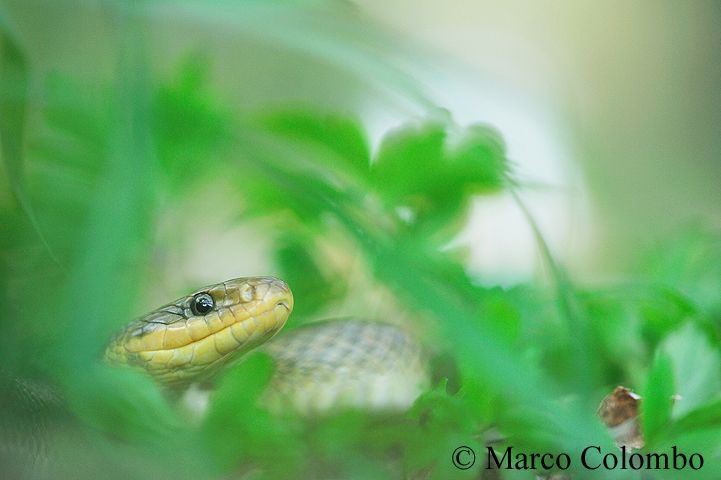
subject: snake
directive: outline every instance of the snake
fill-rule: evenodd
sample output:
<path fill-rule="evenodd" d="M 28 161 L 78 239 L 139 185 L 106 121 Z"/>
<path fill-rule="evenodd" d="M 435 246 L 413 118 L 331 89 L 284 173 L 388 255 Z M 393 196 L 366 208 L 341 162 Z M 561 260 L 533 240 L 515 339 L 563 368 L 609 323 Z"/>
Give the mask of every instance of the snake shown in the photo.
<path fill-rule="evenodd" d="M 256 349 L 264 351 L 272 358 L 275 367 L 263 401 L 270 409 L 279 410 L 289 407 L 300 413 L 319 413 L 341 408 L 355 408 L 373 410 L 406 410 L 430 383 L 427 357 L 424 348 L 410 332 L 398 326 L 366 319 L 354 318 L 320 321 L 296 328 L 286 334 L 281 333 L 293 309 L 294 297 L 288 285 L 277 277 L 237 278 L 200 288 L 152 311 L 129 323 L 112 337 L 105 351 L 105 360 L 114 365 L 132 368 L 154 379 L 160 387 L 169 391 L 186 391 L 194 385 L 211 384 L 221 371 Z"/>

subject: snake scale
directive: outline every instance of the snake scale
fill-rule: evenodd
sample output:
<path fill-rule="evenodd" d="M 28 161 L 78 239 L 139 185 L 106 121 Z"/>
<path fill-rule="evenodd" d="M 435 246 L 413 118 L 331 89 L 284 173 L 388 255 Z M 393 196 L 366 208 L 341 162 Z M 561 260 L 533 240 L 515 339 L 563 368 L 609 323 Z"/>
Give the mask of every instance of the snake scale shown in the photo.
<path fill-rule="evenodd" d="M 159 308 L 130 323 L 111 340 L 104 357 L 113 364 L 129 366 L 145 372 L 167 389 L 183 390 L 194 384 L 209 381 L 224 367 L 256 348 L 263 348 L 273 359 L 276 367 L 264 399 L 268 407 L 278 410 L 288 407 L 302 413 L 315 413 L 343 407 L 383 410 L 407 409 L 430 381 L 423 349 L 410 333 L 396 326 L 356 319 L 319 322 L 279 335 L 293 308 L 293 295 L 284 281 L 271 277 L 249 277 L 234 279 L 204 287 Z"/>

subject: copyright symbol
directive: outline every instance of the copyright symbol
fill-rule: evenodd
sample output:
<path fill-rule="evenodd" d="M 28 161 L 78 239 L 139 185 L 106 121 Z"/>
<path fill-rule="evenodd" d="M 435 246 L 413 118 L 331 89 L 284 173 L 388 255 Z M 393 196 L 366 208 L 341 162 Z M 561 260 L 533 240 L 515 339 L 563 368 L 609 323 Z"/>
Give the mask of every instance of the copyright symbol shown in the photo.
<path fill-rule="evenodd" d="M 476 459 L 474 451 L 470 447 L 466 446 L 460 446 L 453 451 L 452 458 L 452 462 L 455 467 L 462 470 L 466 470 L 470 468 L 474 465 Z"/>

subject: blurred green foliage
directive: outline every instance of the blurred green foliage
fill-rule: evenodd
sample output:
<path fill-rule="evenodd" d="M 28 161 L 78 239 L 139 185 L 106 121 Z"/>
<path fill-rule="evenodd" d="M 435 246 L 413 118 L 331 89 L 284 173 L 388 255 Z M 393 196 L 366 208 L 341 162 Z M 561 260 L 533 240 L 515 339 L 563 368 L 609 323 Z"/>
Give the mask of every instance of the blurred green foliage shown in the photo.
<path fill-rule="evenodd" d="M 457 445 L 470 445 L 480 453 L 486 432 L 493 427 L 518 449 L 577 452 L 589 444 L 612 445 L 593 411 L 601 398 L 619 383 L 644 392 L 642 423 L 651 448 L 680 444 L 706 454 L 705 479 L 721 475 L 721 390 L 719 336 L 721 314 L 721 235 L 694 229 L 651 252 L 626 283 L 574 287 L 560 266 L 551 265 L 553 289 L 541 281 L 508 288 L 486 288 L 464 270 L 463 252 L 445 247 L 463 225 L 473 196 L 516 188 L 500 134 L 486 125 L 459 126 L 431 115 L 387 133 L 374 150 L 358 117 L 312 105 L 235 111 L 212 88 L 209 58 L 195 51 L 171 74 L 155 76 L 148 65 L 144 7 L 111 4 L 116 74 L 105 81 L 59 71 L 33 80 L 32 96 L 27 84 L 33 72 L 8 18 L 1 17 L 0 135 L 4 181 L 10 193 L 2 198 L 0 357 L 3 403 L 1 444 L 28 442 L 38 447 L 27 467 L 39 478 L 228 478 L 426 478 L 476 478 L 479 470 L 459 471 L 452 467 L 449 455 Z M 157 279 L 154 251 L 178 247 L 159 243 L 156 227 L 169 205 L 184 205 L 221 184 L 230 186 L 233 194 L 219 207 L 233 212 L 235 221 L 266 230 L 278 272 L 296 293 L 295 325 L 328 313 L 341 299 L 365 295 L 327 259 L 328 244 L 361 262 L 374 284 L 387 288 L 425 333 L 425 341 L 447 356 L 438 382 L 405 415 L 381 416 L 364 412 L 347 412 L 308 420 L 289 413 L 279 417 L 267 412 L 259 401 L 273 366 L 264 355 L 254 355 L 227 372 L 220 381 L 207 416 L 199 425 L 188 421 L 148 379 L 106 367 L 98 360 L 109 335 L 130 318 L 143 288 Z M 304 46 L 331 63 L 344 51 L 360 65 L 369 65 L 394 87 L 407 88 L 404 77 L 387 64 L 359 56 L 355 42 L 336 32 L 333 46 Z M 6 472 L 23 472 L 28 454 L 4 450 Z M 294 50 L 293 38 L 273 28 L 253 34 Z M 43 385 L 59 393 L 35 400 L 12 392 L 38 390 Z M 308 15 L 308 11 L 290 4 L 288 14 Z M 674 392 L 683 397 L 674 405 L 670 397 Z M 203 217 L 193 225 L 202 230 Z"/>

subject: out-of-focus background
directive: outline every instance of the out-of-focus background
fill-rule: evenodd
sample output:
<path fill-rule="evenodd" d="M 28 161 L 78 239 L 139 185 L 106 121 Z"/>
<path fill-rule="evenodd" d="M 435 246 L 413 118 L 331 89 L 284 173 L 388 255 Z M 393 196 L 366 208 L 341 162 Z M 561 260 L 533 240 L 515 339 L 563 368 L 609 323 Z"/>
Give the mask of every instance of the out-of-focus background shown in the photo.
<path fill-rule="evenodd" d="M 709 479 L 721 469 L 718 446 L 721 381 L 721 87 L 721 7 L 718 2 L 449 2 L 138 2 L 3 0 L 0 4 L 0 106 L 3 318 L 2 375 L 8 411 L 0 447 L 9 474 L 45 478 L 117 475 L 262 476 L 365 477 L 461 474 L 445 462 L 455 445 L 481 442 L 479 434 L 493 427 L 520 448 L 577 448 L 604 435 L 593 416 L 595 404 L 618 383 L 630 386 L 657 400 L 676 392 L 687 400 L 675 406 L 652 400 L 643 418 L 649 448 L 675 444 L 706 449 Z M 110 374 L 97 358 L 108 337 L 131 318 L 205 284 L 258 273 L 283 276 L 294 290 L 297 306 L 288 328 L 327 317 L 358 316 L 407 323 L 436 351 L 450 357 L 453 389 L 436 385 L 406 417 L 381 429 L 371 417 L 340 414 L 317 424 L 276 418 L 261 409 L 243 415 L 219 405 L 203 425 L 190 427 L 147 379 Z M 254 393 L 238 393 L 230 382 L 225 397 L 252 404 Z M 177 451 L 188 461 L 166 470 Z M 238 372 L 261 386 L 250 366 Z M 358 447 L 381 436 L 378 448 Z M 246 440 L 257 447 L 229 448 Z"/>
<path fill-rule="evenodd" d="M 502 131 L 521 180 L 528 184 L 529 203 L 559 255 L 594 271 L 615 272 L 651 243 L 681 226 L 702 221 L 718 226 L 721 201 L 721 163 L 718 158 L 721 118 L 719 43 L 721 38 L 718 2 L 711 1 L 680 5 L 673 2 L 615 2 L 599 6 L 592 2 L 562 2 L 548 6 L 532 2 L 459 2 L 451 4 L 361 1 L 350 7 L 364 23 L 351 20 L 348 28 L 362 31 L 367 23 L 378 23 L 392 39 L 382 45 L 369 45 L 391 58 L 401 58 L 403 69 L 435 105 L 447 109 L 458 123 L 487 122 Z M 364 121 L 373 142 L 386 131 L 424 112 L 410 101 L 408 92 L 396 91 L 370 72 L 358 72 L 351 54 L 335 63 L 297 53 L 320 42 L 304 38 L 286 52 L 276 46 L 283 38 L 266 39 L 263 45 L 247 41 L 223 12 L 238 9 L 222 1 L 208 12 L 190 3 L 172 8 L 161 4 L 152 9 L 153 71 L 171 71 L 185 54 L 205 48 L 214 73 L 209 80 L 235 108 L 302 102 L 338 109 L 352 108 Z M 89 1 L 69 9 L 66 3 L 10 2 L 16 23 L 28 28 L 26 44 L 41 71 L 66 70 L 94 77 L 109 76 L 114 68 L 101 7 Z M 531 231 L 513 204 L 502 194 L 479 204 L 464 239 L 473 244 L 472 263 L 478 270 L 513 279 L 530 275 L 534 261 Z M 66 31 L 72 30 L 72 42 L 65 42 Z M 481 235 L 484 229 L 494 229 L 494 235 Z"/>
<path fill-rule="evenodd" d="M 556 204 L 542 204 L 537 212 L 551 238 L 558 240 L 559 254 L 582 249 L 585 264 L 597 271 L 615 272 L 651 243 L 681 226 L 703 221 L 719 225 L 721 185 L 721 108 L 721 22 L 718 1 L 679 4 L 674 2 L 552 2 L 462 2 L 441 5 L 428 2 L 367 2 L 360 2 L 375 19 L 430 47 L 445 62 L 424 70 L 419 77 L 433 88 L 435 97 L 461 121 L 489 121 L 503 131 L 511 156 L 531 180 L 558 188 L 543 189 L 546 197 L 565 197 Z"/>

